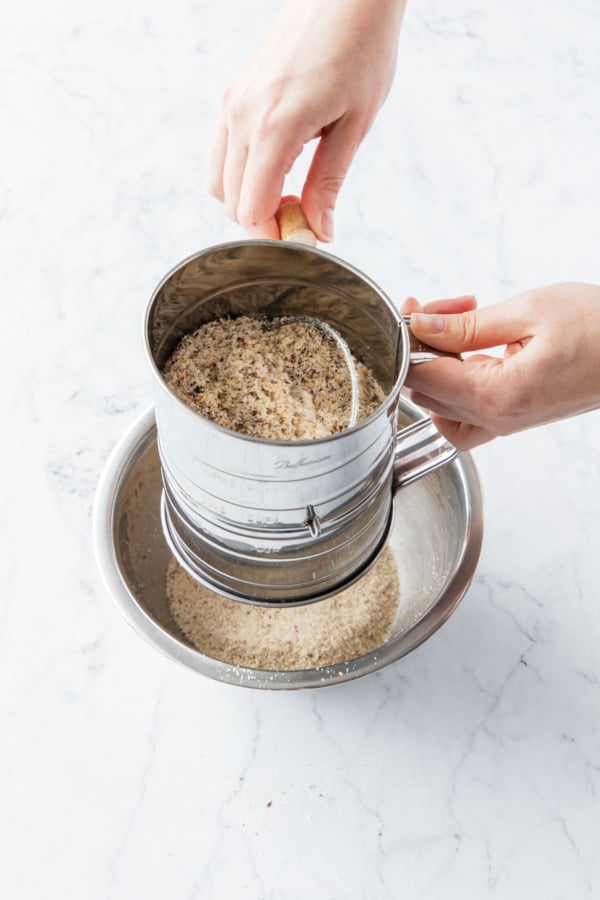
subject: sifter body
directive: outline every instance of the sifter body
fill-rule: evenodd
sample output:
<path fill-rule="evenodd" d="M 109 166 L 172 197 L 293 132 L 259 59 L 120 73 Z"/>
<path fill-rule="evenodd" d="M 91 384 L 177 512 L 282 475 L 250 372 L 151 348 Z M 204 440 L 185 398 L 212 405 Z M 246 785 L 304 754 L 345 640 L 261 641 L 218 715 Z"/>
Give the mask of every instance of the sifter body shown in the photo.
<path fill-rule="evenodd" d="M 361 576 L 384 544 L 390 525 L 394 482 L 427 472 L 456 454 L 436 432 L 414 430 L 403 451 L 397 432 L 398 397 L 410 362 L 411 345 L 408 327 L 384 293 L 359 271 L 324 251 L 291 243 L 264 240 L 217 245 L 190 257 L 170 272 L 157 287 L 149 303 L 145 320 L 145 342 L 153 377 L 158 443 L 163 481 L 162 518 L 164 533 L 178 561 L 197 579 L 221 594 L 260 605 L 290 606 L 315 601 L 340 590 Z M 161 370 L 181 336 L 218 317 L 258 314 L 277 316 L 309 316 L 327 323 L 341 335 L 356 357 L 372 370 L 387 398 L 369 418 L 338 434 L 307 441 L 273 441 L 235 433 L 206 419 L 179 400 L 162 379 Z"/>

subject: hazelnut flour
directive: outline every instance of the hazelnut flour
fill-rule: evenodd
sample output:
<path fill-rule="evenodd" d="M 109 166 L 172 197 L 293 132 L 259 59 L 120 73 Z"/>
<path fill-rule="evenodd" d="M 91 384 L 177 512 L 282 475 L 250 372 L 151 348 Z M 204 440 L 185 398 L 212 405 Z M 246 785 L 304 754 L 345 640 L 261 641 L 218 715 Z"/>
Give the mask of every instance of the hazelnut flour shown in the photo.
<path fill-rule="evenodd" d="M 300 607 L 277 609 L 253 606 L 218 595 L 197 582 L 172 559 L 167 574 L 167 595 L 171 614 L 184 635 L 204 654 L 228 663 L 250 668 L 272 670 L 296 670 L 338 664 L 377 649 L 387 638 L 396 613 L 399 593 L 397 569 L 393 553 L 387 547 L 372 568 L 354 585 L 332 597 Z"/>
<path fill-rule="evenodd" d="M 228 429 L 256 437 L 279 440 L 297 440 L 320 438 L 343 430 L 348 426 L 352 397 L 352 385 L 346 361 L 336 340 L 315 324 L 292 319 L 243 316 L 235 319 L 224 318 L 212 321 L 182 338 L 161 372 L 165 382 L 183 402 L 207 418 Z M 358 420 L 368 417 L 384 400 L 384 392 L 369 370 L 360 362 L 353 360 L 358 382 L 359 401 Z"/>
<path fill-rule="evenodd" d="M 337 340 L 315 324 L 293 318 L 241 317 L 214 320 L 182 338 L 161 372 L 166 383 L 183 402 L 205 417 L 226 428 L 252 436 L 276 440 L 300 440 L 319 438 L 341 431 L 348 426 L 352 397 L 352 383 L 347 364 Z M 174 620 L 192 644 L 204 654 L 233 665 L 270 670 L 293 670 L 338 664 L 379 648 L 386 640 L 395 617 L 399 598 L 397 567 L 392 552 L 387 548 L 369 571 L 356 584 L 330 598 L 300 607 L 278 609 L 257 607 L 223 597 L 198 583 L 172 559 L 167 570 L 167 597 Z M 370 415 L 384 401 L 384 392 L 368 368 L 353 358 L 358 386 L 358 422 Z"/>

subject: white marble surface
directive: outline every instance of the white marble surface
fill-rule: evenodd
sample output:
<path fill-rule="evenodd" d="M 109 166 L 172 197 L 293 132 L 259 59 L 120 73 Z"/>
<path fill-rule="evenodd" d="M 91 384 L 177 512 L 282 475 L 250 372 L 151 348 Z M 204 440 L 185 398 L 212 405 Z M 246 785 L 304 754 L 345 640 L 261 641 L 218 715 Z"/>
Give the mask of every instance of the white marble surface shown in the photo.
<path fill-rule="evenodd" d="M 2 392 L 5 421 L 2 439 L 0 661 L 2 736 L 0 743 L 0 888 L 4 897 L 122 900 L 308 900 L 588 898 L 600 897 L 600 628 L 599 583 L 600 417 L 597 413 L 496 442 L 475 452 L 486 498 L 486 542 L 475 582 L 455 615 L 428 643 L 389 669 L 356 683 L 314 692 L 269 695 L 213 683 L 160 657 L 124 624 L 99 581 L 90 544 L 91 503 L 96 482 L 110 448 L 151 396 L 140 336 L 143 306 L 157 279 L 178 260 L 201 247 L 240 234 L 203 190 L 208 142 L 222 87 L 277 6 L 275 2 L 119 0 L 7 0 L 2 6 L 0 103 L 2 142 L 0 232 L 3 321 Z M 472 290 L 486 304 L 525 287 L 566 279 L 600 281 L 600 7 L 597 0 L 506 0 L 502 3 L 412 0 L 403 32 L 398 75 L 391 96 L 357 160 L 339 205 L 334 251 L 360 266 L 399 299 L 410 293 L 426 298 Z"/>

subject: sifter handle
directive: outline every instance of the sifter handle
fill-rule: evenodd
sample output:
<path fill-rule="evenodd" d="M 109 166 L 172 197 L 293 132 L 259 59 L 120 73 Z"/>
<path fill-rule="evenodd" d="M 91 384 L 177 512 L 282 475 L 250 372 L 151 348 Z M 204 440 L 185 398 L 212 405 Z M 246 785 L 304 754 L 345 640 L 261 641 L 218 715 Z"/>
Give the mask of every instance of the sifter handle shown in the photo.
<path fill-rule="evenodd" d="M 303 244 L 309 246 L 316 247 L 317 243 L 317 239 L 310 227 L 300 204 L 295 201 L 284 201 L 277 211 L 275 215 L 276 220 L 279 226 L 281 239 L 287 241 Z"/>

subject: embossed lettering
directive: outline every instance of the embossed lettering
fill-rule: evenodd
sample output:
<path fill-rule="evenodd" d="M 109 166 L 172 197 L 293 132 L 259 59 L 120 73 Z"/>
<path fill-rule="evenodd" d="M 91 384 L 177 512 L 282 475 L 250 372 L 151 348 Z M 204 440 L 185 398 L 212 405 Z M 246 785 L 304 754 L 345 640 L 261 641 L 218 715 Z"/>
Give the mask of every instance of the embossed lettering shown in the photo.
<path fill-rule="evenodd" d="M 280 469 L 292 469 L 314 465 L 324 462 L 332 458 L 329 455 L 313 460 L 305 458 L 301 458 L 293 462 L 285 459 L 279 460 L 275 462 L 275 468 Z"/>

